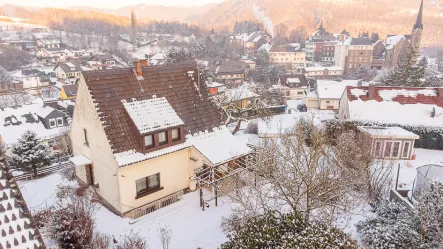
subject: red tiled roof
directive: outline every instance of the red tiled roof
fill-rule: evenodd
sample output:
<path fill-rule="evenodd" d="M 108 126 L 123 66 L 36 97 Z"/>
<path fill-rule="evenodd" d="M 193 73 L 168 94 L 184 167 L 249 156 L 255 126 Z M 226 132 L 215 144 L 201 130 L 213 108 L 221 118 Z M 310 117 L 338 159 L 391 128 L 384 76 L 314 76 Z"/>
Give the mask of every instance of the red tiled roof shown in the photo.
<path fill-rule="evenodd" d="M 393 91 L 404 90 L 410 92 L 418 91 L 423 90 L 431 90 L 436 92 L 433 96 L 429 96 L 424 94 L 418 93 L 414 96 L 406 96 L 399 93 L 391 100 L 403 104 L 427 104 L 436 105 L 443 108 L 443 96 L 439 96 L 439 88 L 427 88 L 399 87 L 395 87 L 375 86 L 374 93 L 374 99 L 378 102 L 386 101 L 380 96 L 380 91 L 387 91 L 391 90 Z M 368 95 L 362 95 L 358 97 L 352 94 L 351 93 L 351 89 L 359 89 L 369 91 L 369 86 L 364 86 L 358 87 L 348 86 L 346 89 L 349 101 L 353 101 L 359 99 L 363 101 L 368 101 L 369 99 Z"/>
<path fill-rule="evenodd" d="M 87 71 L 83 72 L 84 78 L 98 109 L 99 116 L 104 125 L 104 129 L 107 136 L 115 153 L 131 150 L 139 150 L 136 136 L 133 132 L 129 116 L 126 112 L 121 100 L 132 98 L 136 98 L 151 99 L 154 95 L 158 98 L 165 97 L 174 110 L 185 123 L 184 129 L 187 134 L 192 134 L 197 132 L 207 130 L 211 132 L 212 128 L 220 126 L 222 122 L 221 114 L 217 107 L 211 102 L 208 91 L 203 79 L 200 82 L 200 91 L 197 90 L 197 69 L 195 65 L 189 64 L 178 64 L 174 65 L 152 66 L 143 68 L 143 79 L 139 81 L 131 68 L 104 70 Z M 193 80 L 188 75 L 188 71 L 194 71 Z"/>

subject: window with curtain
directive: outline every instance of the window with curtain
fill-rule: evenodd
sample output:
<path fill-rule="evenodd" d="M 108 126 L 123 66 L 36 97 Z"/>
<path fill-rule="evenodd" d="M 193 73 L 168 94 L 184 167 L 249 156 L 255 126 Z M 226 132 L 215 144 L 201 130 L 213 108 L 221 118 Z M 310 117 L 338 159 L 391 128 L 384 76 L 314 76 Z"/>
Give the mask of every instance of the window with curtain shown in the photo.
<path fill-rule="evenodd" d="M 160 173 L 158 173 L 136 180 L 136 191 L 137 195 L 141 194 L 161 188 L 160 187 Z"/>
<path fill-rule="evenodd" d="M 180 138 L 180 133 L 178 127 L 177 129 L 173 129 L 172 132 L 172 140 L 175 141 L 179 140 Z"/>
<path fill-rule="evenodd" d="M 167 134 L 166 132 L 163 132 L 159 133 L 159 142 L 160 144 L 164 144 L 167 143 Z"/>

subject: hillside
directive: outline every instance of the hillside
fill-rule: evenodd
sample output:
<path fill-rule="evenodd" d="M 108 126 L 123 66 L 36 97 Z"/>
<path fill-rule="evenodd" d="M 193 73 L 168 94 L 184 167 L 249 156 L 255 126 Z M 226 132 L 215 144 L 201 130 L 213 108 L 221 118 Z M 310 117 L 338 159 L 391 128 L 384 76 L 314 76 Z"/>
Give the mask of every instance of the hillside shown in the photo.
<path fill-rule="evenodd" d="M 410 34 L 412 26 L 415 21 L 419 6 L 421 0 L 372 0 L 370 1 L 362 0 L 252 0 L 226 0 L 200 18 L 199 25 L 203 28 L 228 29 L 232 31 L 234 25 L 236 21 L 256 19 L 253 12 L 254 6 L 258 7 L 266 13 L 272 21 L 274 26 L 280 23 L 284 23 L 289 27 L 295 27 L 303 24 L 310 31 L 314 31 L 321 21 L 330 32 L 340 32 L 344 29 L 350 31 L 352 35 L 357 35 L 360 31 L 378 32 L 383 39 L 387 34 Z M 424 7 L 424 23 L 423 46 L 443 46 L 443 11 L 439 11 L 438 7 L 432 7 L 428 5 Z"/>
<path fill-rule="evenodd" d="M 86 10 L 105 13 L 108 14 L 113 14 L 119 16 L 129 16 L 133 9 L 137 17 L 141 19 L 158 20 L 163 20 L 168 21 L 172 20 L 179 21 L 189 21 L 187 22 L 197 21 L 202 14 L 206 13 L 218 4 L 209 4 L 201 6 L 181 7 L 153 5 L 139 4 L 140 5 L 128 6 L 116 9 L 97 9 L 83 6 L 79 6 L 73 7 L 70 9 Z"/>

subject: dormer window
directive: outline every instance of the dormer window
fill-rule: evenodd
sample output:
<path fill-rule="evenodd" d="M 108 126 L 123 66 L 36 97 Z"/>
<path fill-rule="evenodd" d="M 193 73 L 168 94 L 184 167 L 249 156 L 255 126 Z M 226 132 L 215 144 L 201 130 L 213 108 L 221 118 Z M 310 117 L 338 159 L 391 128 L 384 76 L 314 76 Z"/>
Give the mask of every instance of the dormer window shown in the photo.
<path fill-rule="evenodd" d="M 153 135 L 149 135 L 144 137 L 145 147 L 153 147 L 154 145 L 153 139 Z"/>
<path fill-rule="evenodd" d="M 167 133 L 165 130 L 164 132 L 160 132 L 159 135 L 159 144 L 162 145 L 167 143 L 168 142 L 167 139 Z"/>
<path fill-rule="evenodd" d="M 171 133 L 172 135 L 172 141 L 176 141 L 180 140 L 180 131 L 177 127 L 177 129 L 173 129 Z"/>

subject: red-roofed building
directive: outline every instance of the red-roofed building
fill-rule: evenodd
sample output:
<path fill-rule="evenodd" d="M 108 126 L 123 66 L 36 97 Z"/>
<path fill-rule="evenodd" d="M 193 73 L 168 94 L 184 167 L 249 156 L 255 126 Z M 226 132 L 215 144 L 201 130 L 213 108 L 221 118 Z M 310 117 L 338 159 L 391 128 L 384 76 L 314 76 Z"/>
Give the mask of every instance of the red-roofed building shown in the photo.
<path fill-rule="evenodd" d="M 422 88 L 400 87 L 390 87 L 370 85 L 365 87 L 356 87 L 348 86 L 344 92 L 340 101 L 339 117 L 342 119 L 368 121 L 406 125 L 418 125 L 443 127 L 443 88 Z"/>

